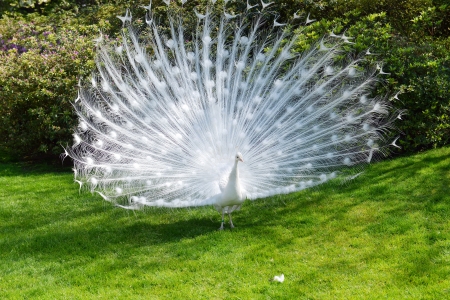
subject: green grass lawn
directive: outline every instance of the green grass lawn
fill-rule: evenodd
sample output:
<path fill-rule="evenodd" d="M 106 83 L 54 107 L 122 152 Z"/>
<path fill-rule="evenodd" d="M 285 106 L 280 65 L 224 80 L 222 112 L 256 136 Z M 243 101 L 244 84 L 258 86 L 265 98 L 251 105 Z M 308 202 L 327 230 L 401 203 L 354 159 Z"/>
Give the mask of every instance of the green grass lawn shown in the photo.
<path fill-rule="evenodd" d="M 395 159 L 372 165 L 360 176 L 347 183 L 338 179 L 311 190 L 245 203 L 240 211 L 234 214 L 235 229 L 219 232 L 220 216 L 212 207 L 185 209 L 149 209 L 135 213 L 114 207 L 96 195 L 79 191 L 70 171 L 60 168 L 0 162 L 0 299 L 279 299 L 450 299 L 450 148 L 443 148 L 414 156 Z M 282 273 L 286 276 L 283 283 L 270 281 L 272 277 Z"/>

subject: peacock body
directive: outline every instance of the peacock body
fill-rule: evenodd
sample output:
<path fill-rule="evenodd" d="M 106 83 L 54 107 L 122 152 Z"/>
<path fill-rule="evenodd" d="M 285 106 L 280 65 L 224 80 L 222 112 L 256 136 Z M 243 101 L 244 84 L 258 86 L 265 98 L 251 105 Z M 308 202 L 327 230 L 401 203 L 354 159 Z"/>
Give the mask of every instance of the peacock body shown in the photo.
<path fill-rule="evenodd" d="M 225 7 L 220 15 L 213 12 L 214 3 L 203 13 L 196 12 L 198 24 L 195 33 L 185 33 L 179 17 L 171 15 L 169 33 L 164 35 L 154 19 L 149 4 L 146 20 L 150 32 L 144 44 L 130 25 L 131 15 L 127 12 L 121 19 L 124 25 L 122 41 L 114 46 L 98 39 L 97 72 L 90 85 L 81 88 L 74 105 L 79 121 L 74 137 L 74 145 L 65 152 L 74 159 L 75 180 L 115 204 L 126 208 L 135 209 L 147 206 L 180 207 L 214 205 L 222 214 L 238 209 L 244 200 L 294 192 L 322 183 L 334 177 L 344 167 L 369 163 L 377 153 L 382 153 L 389 144 L 385 137 L 397 115 L 383 97 L 370 97 L 370 92 L 379 80 L 381 69 L 363 69 L 364 55 L 336 64 L 336 57 L 342 54 L 342 45 L 350 40 L 345 35 L 324 37 L 307 52 L 298 54 L 293 51 L 300 35 L 285 30 L 277 20 L 270 24 L 263 11 L 250 13 L 257 8 L 248 5 L 249 10 L 240 16 L 228 14 Z"/>

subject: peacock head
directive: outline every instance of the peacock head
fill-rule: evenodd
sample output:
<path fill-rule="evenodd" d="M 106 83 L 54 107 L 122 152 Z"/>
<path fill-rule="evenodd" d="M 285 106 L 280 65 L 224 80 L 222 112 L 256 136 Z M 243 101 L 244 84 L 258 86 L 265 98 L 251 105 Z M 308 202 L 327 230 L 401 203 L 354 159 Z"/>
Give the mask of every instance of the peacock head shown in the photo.
<path fill-rule="evenodd" d="M 243 155 L 239 152 L 237 152 L 235 158 L 237 163 L 239 161 L 244 162 L 242 156 Z"/>

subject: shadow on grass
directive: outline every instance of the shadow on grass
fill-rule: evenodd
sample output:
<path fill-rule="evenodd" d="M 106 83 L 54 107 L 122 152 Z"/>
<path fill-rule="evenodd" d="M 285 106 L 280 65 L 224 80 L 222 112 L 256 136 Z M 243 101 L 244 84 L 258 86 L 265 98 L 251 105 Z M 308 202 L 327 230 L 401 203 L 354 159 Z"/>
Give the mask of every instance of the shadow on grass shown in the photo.
<path fill-rule="evenodd" d="M 397 160 L 387 161 L 369 166 L 366 174 L 356 179 L 356 184 L 348 184 L 342 188 L 342 192 L 360 192 L 365 188 L 369 191 L 368 195 L 374 200 L 378 200 L 383 201 L 385 198 L 379 196 L 386 195 L 391 197 L 396 195 L 386 193 L 387 189 L 395 190 L 399 195 L 408 195 L 417 192 L 426 192 L 422 196 L 408 197 L 406 201 L 420 202 L 429 201 L 438 202 L 443 200 L 443 195 L 449 195 L 450 189 L 450 156 L 448 148 L 443 148 L 438 151 L 431 151 L 424 154 L 396 159 Z"/>
<path fill-rule="evenodd" d="M 274 199 L 267 199 L 260 202 L 247 202 L 241 210 L 233 214 L 233 221 L 237 227 L 231 231 L 227 222 L 224 232 L 217 232 L 220 225 L 220 215 L 213 208 L 201 208 L 189 209 L 188 214 L 185 209 L 163 209 L 153 208 L 143 212 L 134 213 L 111 207 L 98 197 L 88 201 L 74 210 L 70 210 L 71 206 L 60 201 L 61 207 L 52 211 L 46 210 L 45 216 L 36 210 L 26 217 L 26 209 L 11 215 L 8 224 L 2 224 L 1 229 L 6 239 L 0 242 L 1 248 L 8 249 L 22 256 L 38 256 L 49 260 L 60 259 L 69 259 L 74 256 L 94 257 L 147 246 L 156 246 L 172 243 L 176 248 L 180 240 L 195 240 L 199 242 L 206 238 L 208 244 L 214 240 L 214 234 L 220 240 L 222 234 L 232 233 L 238 236 L 243 232 L 255 236 L 261 235 L 264 230 L 264 239 L 271 239 L 280 246 L 289 243 L 289 239 L 281 239 L 269 229 L 279 226 L 280 222 L 289 227 L 303 226 L 310 227 L 313 220 L 300 212 L 310 205 L 317 205 L 317 201 L 305 199 L 300 201 L 296 200 L 294 195 L 289 195 L 281 198 L 287 203 L 278 202 Z M 293 210 L 298 211 L 298 215 L 292 220 L 281 222 L 286 217 L 293 214 Z M 214 245 L 202 245 L 205 252 Z M 67 201 L 74 201 L 73 197 Z M 200 247 L 197 251 L 203 251 Z"/>
<path fill-rule="evenodd" d="M 52 173 L 60 174 L 63 173 L 73 173 L 72 168 L 74 166 L 53 163 L 43 164 L 44 163 L 37 164 L 30 162 L 0 162 L 0 177 L 26 176 L 37 176 Z"/>

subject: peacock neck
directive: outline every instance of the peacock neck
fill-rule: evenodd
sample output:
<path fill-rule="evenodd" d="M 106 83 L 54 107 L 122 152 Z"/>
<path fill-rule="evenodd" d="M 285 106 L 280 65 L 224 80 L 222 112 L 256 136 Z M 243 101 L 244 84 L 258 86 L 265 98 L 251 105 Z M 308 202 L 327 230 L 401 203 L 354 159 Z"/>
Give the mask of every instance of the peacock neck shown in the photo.
<path fill-rule="evenodd" d="M 235 160 L 235 162 L 230 174 L 229 178 L 229 182 L 233 181 L 237 182 L 239 177 L 238 162 L 238 160 Z"/>

